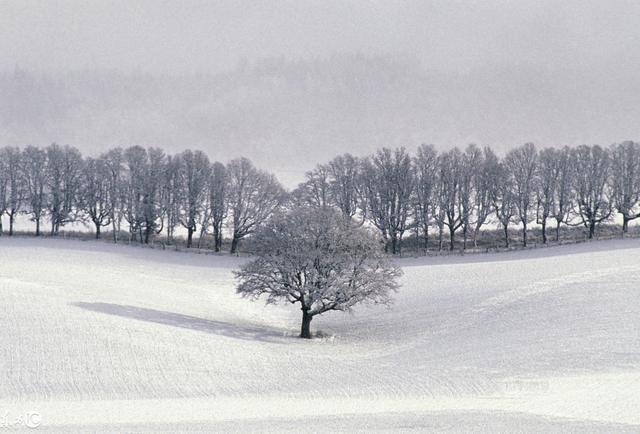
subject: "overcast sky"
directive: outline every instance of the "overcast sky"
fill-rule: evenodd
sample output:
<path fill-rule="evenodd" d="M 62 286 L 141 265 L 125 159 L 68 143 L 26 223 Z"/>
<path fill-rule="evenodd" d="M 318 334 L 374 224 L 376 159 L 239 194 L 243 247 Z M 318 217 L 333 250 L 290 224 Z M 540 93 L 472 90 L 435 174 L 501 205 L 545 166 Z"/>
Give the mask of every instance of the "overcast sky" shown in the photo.
<path fill-rule="evenodd" d="M 487 64 L 544 64 L 555 68 L 570 65 L 600 68 L 602 63 L 635 70 L 639 67 L 640 2 L 631 0 L 579 1 L 458 1 L 454 0 L 432 1 L 326 1 L 299 0 L 283 1 L 175 1 L 106 0 L 102 1 L 2 0 L 0 4 L 0 61 L 3 67 L 13 68 L 15 64 L 30 69 L 56 70 L 106 68 L 129 71 L 142 70 L 170 72 L 215 71 L 231 69 L 239 60 L 278 56 L 294 59 L 326 56 L 338 52 L 399 55 L 419 59 L 425 67 L 447 70 L 478 67 Z"/>
<path fill-rule="evenodd" d="M 500 150 L 531 140 L 544 145 L 595 143 L 607 144 L 626 139 L 640 139 L 640 0 L 492 1 L 354 1 L 302 0 L 280 1 L 175 1 L 0 0 L 0 69 L 10 73 L 15 69 L 52 74 L 87 70 L 87 83 L 73 82 L 50 91 L 41 88 L 34 94 L 26 84 L 18 91 L 10 80 L 3 91 L 16 100 L 0 112 L 0 140 L 7 144 L 63 142 L 96 152 L 114 144 L 154 144 L 174 152 L 188 146 L 203 148 L 217 158 L 232 149 L 282 173 L 293 172 L 298 180 L 304 170 L 341 152 L 364 153 L 385 145 L 414 147 L 423 141 L 446 147 L 474 142 L 494 145 Z M 198 98 L 183 94 L 179 85 L 162 99 L 134 82 L 111 86 L 135 86 L 138 96 L 129 99 L 125 93 L 110 98 L 110 86 L 92 92 L 96 71 L 141 72 L 179 77 L 213 73 L 237 74 L 239 64 L 253 65 L 269 58 L 280 58 L 285 66 L 276 72 L 285 78 L 268 87 L 262 79 L 233 82 L 234 88 Z M 353 60 L 337 66 L 343 85 L 348 76 L 371 74 L 346 97 L 340 85 L 321 93 L 317 88 L 331 88 L 332 57 L 356 54 L 368 58 L 398 59 L 397 65 L 369 71 L 370 62 Z M 301 90 L 288 72 L 287 62 L 296 61 L 313 68 L 319 58 L 325 71 L 310 79 L 312 86 Z M 83 105 L 60 108 L 65 91 Z M 425 74 L 416 80 L 416 72 L 402 69 L 403 62 L 416 66 Z M 399 83 L 390 84 L 388 75 L 396 71 Z M 184 77 L 169 83 L 184 84 Z"/>

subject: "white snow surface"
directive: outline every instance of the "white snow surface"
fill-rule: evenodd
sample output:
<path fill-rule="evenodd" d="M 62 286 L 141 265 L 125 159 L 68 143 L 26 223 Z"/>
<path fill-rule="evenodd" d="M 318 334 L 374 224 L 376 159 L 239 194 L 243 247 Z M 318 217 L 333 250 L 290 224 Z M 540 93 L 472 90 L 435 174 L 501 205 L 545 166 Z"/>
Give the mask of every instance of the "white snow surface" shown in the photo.
<path fill-rule="evenodd" d="M 301 313 L 291 304 L 273 306 L 236 296 L 232 271 L 247 259 L 222 255 L 202 255 L 81 241 L 2 237 L 0 245 L 0 430 L 29 430 L 23 415 L 36 413 L 37 431 L 48 432 L 319 432 L 424 431 L 441 432 L 640 432 L 640 239 L 630 239 L 496 254 L 397 260 L 405 274 L 392 307 L 361 306 L 352 314 L 328 313 L 313 319 L 312 329 L 323 336 L 309 341 L 297 338 Z"/>

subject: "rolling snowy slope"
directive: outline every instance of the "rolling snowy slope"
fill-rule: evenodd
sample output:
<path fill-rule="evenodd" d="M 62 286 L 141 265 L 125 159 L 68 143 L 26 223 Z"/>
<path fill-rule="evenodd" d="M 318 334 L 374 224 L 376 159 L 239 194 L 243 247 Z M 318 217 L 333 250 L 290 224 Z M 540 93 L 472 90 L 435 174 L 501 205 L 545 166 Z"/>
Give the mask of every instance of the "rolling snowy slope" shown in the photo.
<path fill-rule="evenodd" d="M 91 242 L 7 237 L 0 239 L 0 415 L 6 415 L 5 424 L 29 412 L 38 412 L 38 431 L 65 432 L 156 431 L 375 431 L 558 431 L 639 432 L 640 421 L 640 240 L 622 240 L 500 254 L 444 258 L 402 259 L 403 285 L 390 308 L 361 306 L 353 315 L 330 313 L 314 319 L 311 327 L 325 337 L 308 341 L 297 339 L 300 312 L 290 305 L 270 306 L 241 299 L 235 294 L 232 270 L 244 260 L 233 257 L 171 252 Z M 18 421 L 11 428 L 27 428 Z"/>

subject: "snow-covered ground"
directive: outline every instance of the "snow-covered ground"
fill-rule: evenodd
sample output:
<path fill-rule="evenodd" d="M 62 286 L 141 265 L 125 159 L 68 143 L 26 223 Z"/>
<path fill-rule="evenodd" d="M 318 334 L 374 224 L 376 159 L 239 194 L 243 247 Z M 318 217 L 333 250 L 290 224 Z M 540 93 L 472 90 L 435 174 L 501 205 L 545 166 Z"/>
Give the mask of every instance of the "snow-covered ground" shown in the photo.
<path fill-rule="evenodd" d="M 232 270 L 244 259 L 155 250 L 96 242 L 2 237 L 0 249 L 0 432 L 39 424 L 37 431 L 53 432 L 214 431 L 302 432 L 307 431 L 472 431 L 539 432 L 543 431 L 638 432 L 640 425 L 640 240 L 621 240 L 516 252 L 461 257 L 401 259 L 405 275 L 392 308 L 361 307 L 352 315 L 331 313 L 315 318 L 311 327 L 325 337 L 308 341 L 297 339 L 300 311 L 290 305 L 270 306 L 242 299 L 235 294 Z"/>

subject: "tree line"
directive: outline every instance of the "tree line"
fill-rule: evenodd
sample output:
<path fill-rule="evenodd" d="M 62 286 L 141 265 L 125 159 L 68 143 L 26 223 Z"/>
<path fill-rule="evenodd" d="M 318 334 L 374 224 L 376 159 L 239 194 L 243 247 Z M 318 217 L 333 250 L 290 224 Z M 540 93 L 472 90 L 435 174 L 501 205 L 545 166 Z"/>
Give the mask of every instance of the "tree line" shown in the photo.
<path fill-rule="evenodd" d="M 594 236 L 599 225 L 621 216 L 623 233 L 628 232 L 629 222 L 640 217 L 640 144 L 629 141 L 607 147 L 587 146 L 539 149 L 530 143 L 514 148 L 501 158 L 489 147 L 470 146 L 438 152 L 433 145 L 421 145 L 413 155 L 404 148 L 383 148 L 368 156 L 341 155 L 306 172 L 304 182 L 288 192 L 271 173 L 257 168 L 245 157 L 227 163 L 211 162 L 204 152 L 187 150 L 173 156 L 156 147 L 113 148 L 97 157 L 85 157 L 74 147 L 55 144 L 42 148 L 33 146 L 0 148 L 0 236 L 3 232 L 2 216 L 7 215 L 9 223 L 8 234 L 13 235 L 16 216 L 25 214 L 36 224 L 35 234 L 40 236 L 45 220 L 51 235 L 57 235 L 62 227 L 73 222 L 85 222 L 94 227 L 96 237 L 100 239 L 102 228 L 108 227 L 114 242 L 126 236 L 128 240 L 146 243 L 160 235 L 172 242 L 179 227 L 186 232 L 187 248 L 210 235 L 215 251 L 220 251 L 224 240 L 229 240 L 232 253 L 279 209 L 295 207 L 335 208 L 349 222 L 376 228 L 383 238 L 386 251 L 395 254 L 401 252 L 403 240 L 408 234 L 415 236 L 425 250 L 432 247 L 453 249 L 457 238 L 462 240 L 462 248 L 477 244 L 483 228 L 495 224 L 503 231 L 505 246 L 509 246 L 509 229 L 516 225 L 522 229 L 522 245 L 527 246 L 531 224 L 540 225 L 543 244 L 548 241 L 550 224 L 558 241 L 561 226 L 583 226 L 589 238 Z"/>

